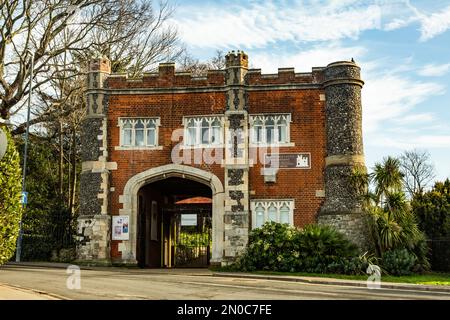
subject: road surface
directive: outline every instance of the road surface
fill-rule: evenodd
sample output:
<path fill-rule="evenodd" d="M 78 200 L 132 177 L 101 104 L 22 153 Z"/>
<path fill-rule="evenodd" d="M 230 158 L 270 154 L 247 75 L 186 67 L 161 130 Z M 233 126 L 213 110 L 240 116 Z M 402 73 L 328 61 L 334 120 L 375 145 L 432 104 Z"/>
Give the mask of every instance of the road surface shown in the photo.
<path fill-rule="evenodd" d="M 176 270 L 108 268 L 88 270 L 81 270 L 81 289 L 67 289 L 67 280 L 70 275 L 66 273 L 65 269 L 7 265 L 0 267 L 0 284 L 22 287 L 44 292 L 61 299 L 159 299 L 180 300 L 193 299 L 210 299 L 233 300 L 254 299 L 273 300 L 280 299 L 284 300 L 291 299 L 299 300 L 320 299 L 443 299 L 450 300 L 450 293 L 388 289 L 380 289 L 372 290 L 362 287 L 314 284 L 284 281 L 215 277 L 210 271 L 203 269 L 180 269 Z"/>

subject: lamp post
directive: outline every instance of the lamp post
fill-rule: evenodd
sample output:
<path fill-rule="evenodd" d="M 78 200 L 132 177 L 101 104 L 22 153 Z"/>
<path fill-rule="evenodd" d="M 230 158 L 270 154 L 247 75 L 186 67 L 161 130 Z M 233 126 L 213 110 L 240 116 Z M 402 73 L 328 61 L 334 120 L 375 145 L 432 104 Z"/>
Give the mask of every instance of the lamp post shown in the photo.
<path fill-rule="evenodd" d="M 25 185 L 26 175 L 27 161 L 28 151 L 29 129 L 29 125 L 31 109 L 32 85 L 33 74 L 34 64 L 34 54 L 31 50 L 27 50 L 31 55 L 30 61 L 31 67 L 29 81 L 28 105 L 27 112 L 26 130 L 25 139 L 24 157 L 23 161 L 22 184 L 22 197 L 26 189 Z M 17 242 L 16 255 L 16 262 L 20 262 L 21 257 L 22 245 L 23 230 L 22 225 L 22 217 L 19 224 L 19 234 Z M 26 204 L 25 201 L 22 201 L 22 206 L 25 211 Z"/>

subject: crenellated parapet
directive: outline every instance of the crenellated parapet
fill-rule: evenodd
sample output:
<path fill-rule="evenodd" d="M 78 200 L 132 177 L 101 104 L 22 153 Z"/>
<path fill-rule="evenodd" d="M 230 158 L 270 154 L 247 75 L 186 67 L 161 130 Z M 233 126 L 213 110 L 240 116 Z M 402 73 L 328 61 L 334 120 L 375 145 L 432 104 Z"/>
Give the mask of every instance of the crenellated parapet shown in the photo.
<path fill-rule="evenodd" d="M 212 87 L 223 86 L 225 83 L 225 70 L 208 70 L 205 76 L 201 76 L 195 75 L 190 72 L 175 72 L 175 63 L 161 63 L 159 65 L 158 72 L 145 72 L 140 78 L 131 78 L 126 74 L 114 74 L 109 77 L 107 84 L 109 89 L 147 88 L 162 88 L 185 87 Z"/>
<path fill-rule="evenodd" d="M 306 72 L 296 73 L 294 68 L 278 68 L 278 72 L 273 74 L 262 74 L 260 69 L 249 69 L 246 78 L 246 84 L 251 85 L 276 85 L 299 84 L 311 84 L 320 85 L 322 82 L 323 76 L 322 72 L 324 68 L 313 68 L 312 72 Z"/>

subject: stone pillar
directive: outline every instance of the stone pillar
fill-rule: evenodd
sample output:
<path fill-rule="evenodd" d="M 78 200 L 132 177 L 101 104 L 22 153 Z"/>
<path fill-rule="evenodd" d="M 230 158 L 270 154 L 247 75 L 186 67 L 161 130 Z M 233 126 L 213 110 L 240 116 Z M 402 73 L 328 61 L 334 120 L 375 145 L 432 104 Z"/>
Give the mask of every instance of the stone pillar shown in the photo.
<path fill-rule="evenodd" d="M 223 265 L 232 262 L 245 248 L 248 241 L 249 219 L 249 196 L 248 177 L 249 173 L 248 140 L 248 122 L 247 103 L 245 85 L 245 78 L 248 68 L 248 56 L 243 52 L 237 51 L 237 54 L 233 51 L 226 55 L 226 65 L 227 105 L 225 115 L 225 186 L 224 241 Z"/>
<path fill-rule="evenodd" d="M 114 164 L 107 162 L 107 117 L 108 97 L 104 89 L 105 81 L 110 74 L 110 61 L 105 58 L 96 58 L 90 62 L 87 78 L 86 103 L 87 109 L 87 115 L 82 124 L 81 142 L 82 146 L 82 170 L 80 178 L 80 212 L 78 220 L 78 236 L 79 244 L 77 250 L 77 257 L 79 261 L 90 262 L 97 264 L 110 264 L 111 218 L 108 212 L 109 170 L 114 169 Z"/>
<path fill-rule="evenodd" d="M 326 119 L 327 155 L 325 163 L 325 200 L 318 217 L 318 223 L 330 225 L 342 232 L 353 242 L 363 249 L 368 247 L 368 234 L 365 216 L 362 210 L 362 204 L 349 180 L 355 167 L 365 168 L 362 133 L 362 117 L 361 90 L 364 83 L 360 78 L 360 68 L 353 62 L 342 61 L 329 64 L 324 71 L 324 79 Z"/>

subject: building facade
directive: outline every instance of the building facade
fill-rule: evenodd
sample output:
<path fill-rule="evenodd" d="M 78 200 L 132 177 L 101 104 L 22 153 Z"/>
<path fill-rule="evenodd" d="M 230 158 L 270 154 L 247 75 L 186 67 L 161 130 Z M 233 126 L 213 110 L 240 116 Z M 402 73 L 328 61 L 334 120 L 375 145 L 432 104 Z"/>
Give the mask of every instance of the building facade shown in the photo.
<path fill-rule="evenodd" d="M 130 79 L 124 74 L 111 74 L 109 60 L 102 58 L 91 61 L 86 94 L 87 112 L 82 131 L 82 170 L 81 174 L 78 260 L 97 264 L 123 264 L 153 267 L 166 267 L 217 264 L 227 264 L 243 251 L 247 244 L 249 231 L 268 221 L 276 221 L 300 227 L 317 222 L 333 225 L 361 247 L 365 244 L 364 218 L 359 201 L 348 181 L 354 167 L 364 167 L 361 121 L 361 88 L 360 69 L 354 62 L 342 61 L 304 73 L 295 73 L 293 68 L 282 68 L 275 74 L 261 74 L 261 69 L 248 69 L 248 56 L 242 51 L 227 54 L 225 70 L 210 70 L 205 77 L 195 77 L 188 73 L 176 72 L 174 63 L 160 63 L 158 73 L 145 73 L 140 79 Z"/>

